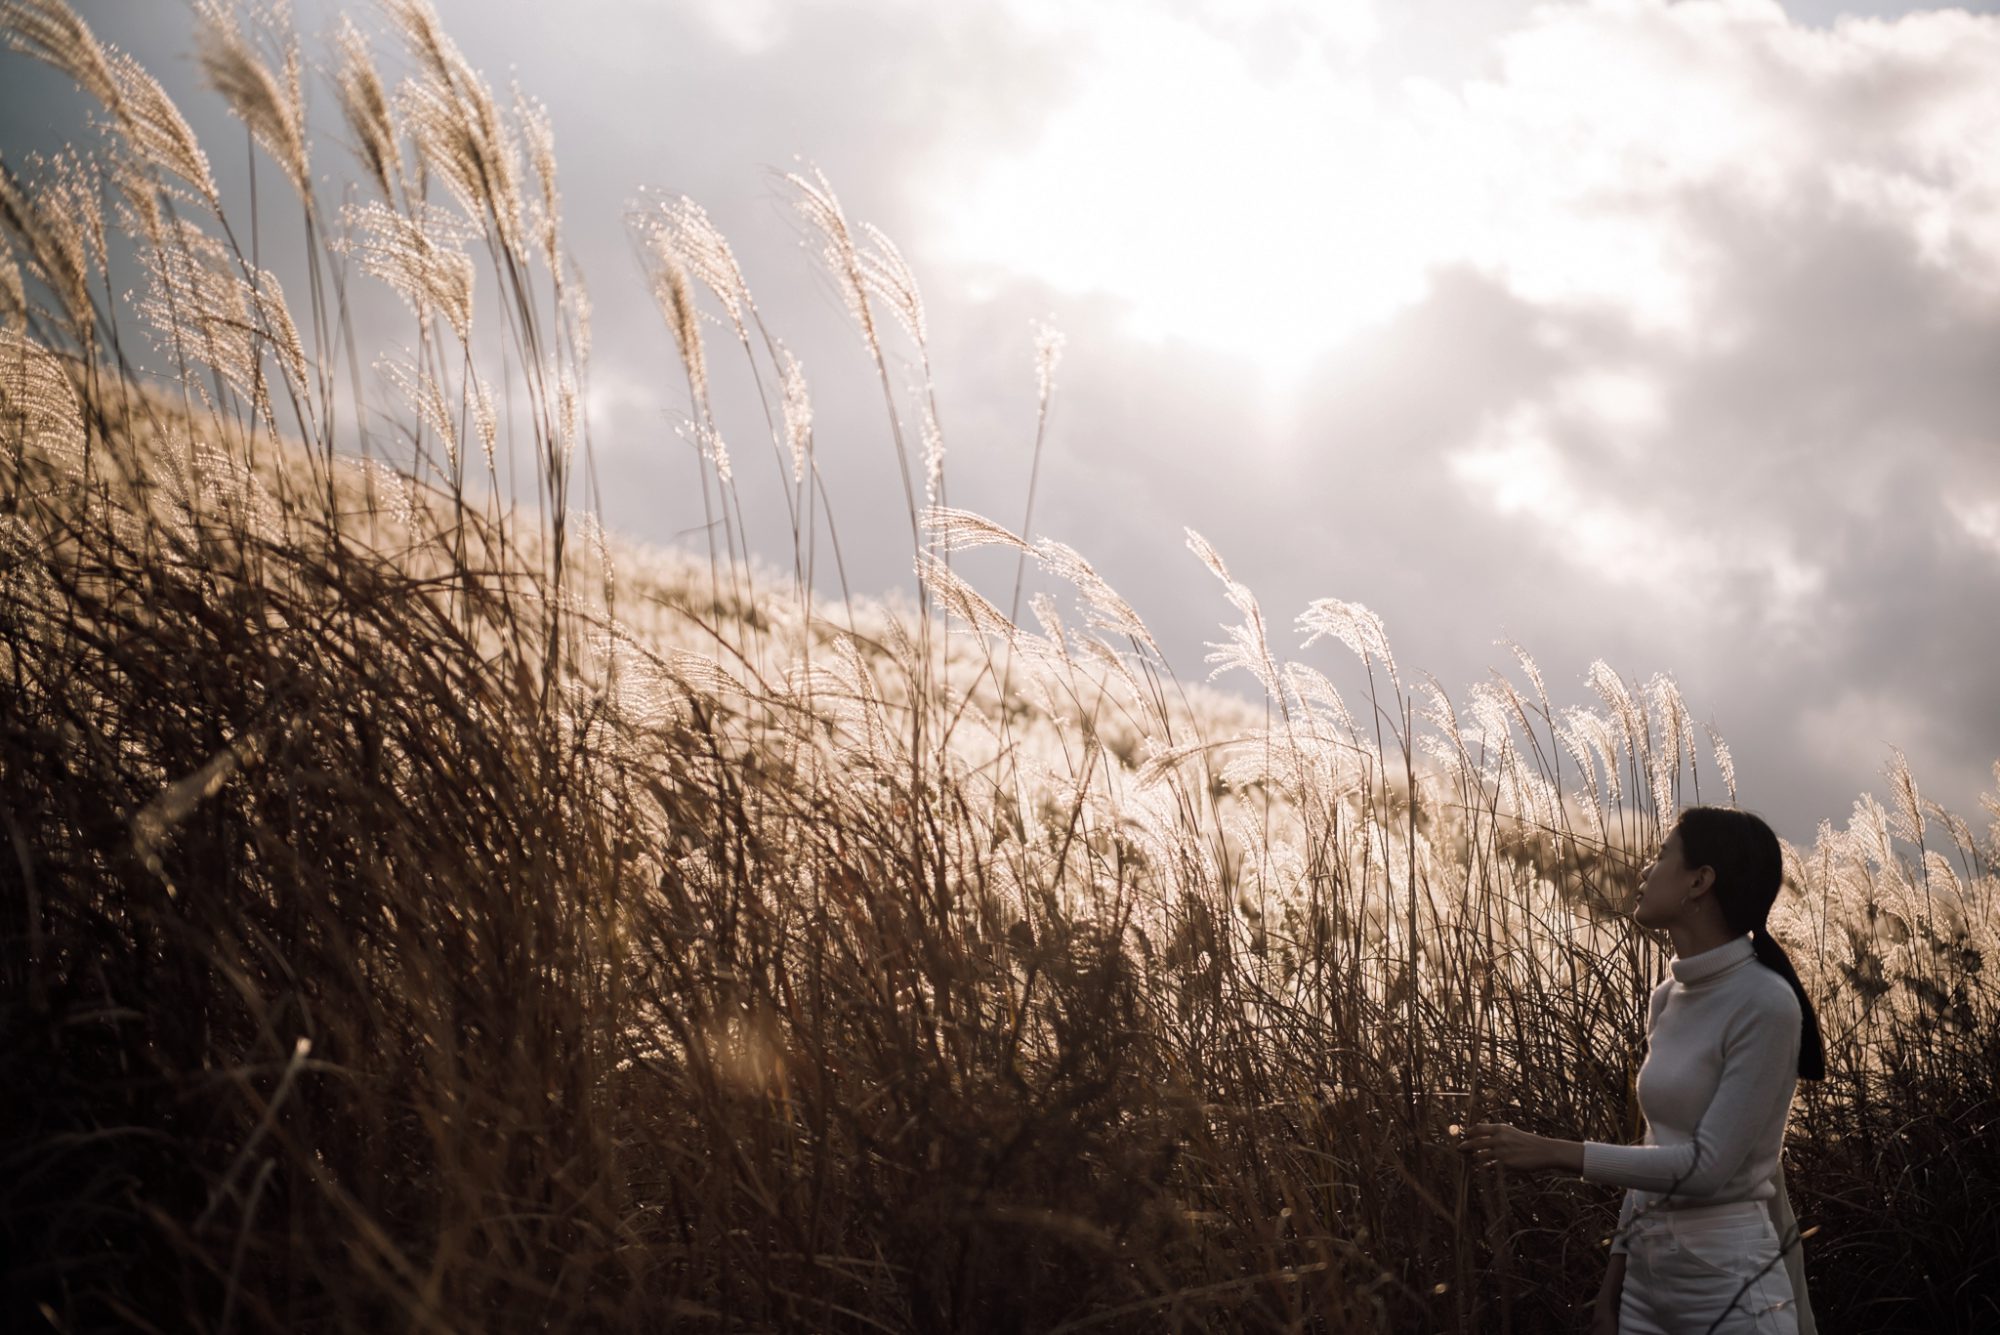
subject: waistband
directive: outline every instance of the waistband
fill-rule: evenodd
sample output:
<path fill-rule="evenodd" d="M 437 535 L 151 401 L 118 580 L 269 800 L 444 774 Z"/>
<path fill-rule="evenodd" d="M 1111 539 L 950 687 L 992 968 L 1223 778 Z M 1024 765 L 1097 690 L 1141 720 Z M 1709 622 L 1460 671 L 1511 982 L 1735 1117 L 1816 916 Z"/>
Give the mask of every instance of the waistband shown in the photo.
<path fill-rule="evenodd" d="M 1706 1205 L 1677 1205 L 1670 1203 L 1657 1203 L 1641 1208 L 1633 1222 L 1638 1225 L 1650 1221 L 1685 1223 L 1689 1224 L 1737 1219 L 1752 1220 L 1768 1220 L 1770 1216 L 1765 1202 L 1756 1199 Z"/>

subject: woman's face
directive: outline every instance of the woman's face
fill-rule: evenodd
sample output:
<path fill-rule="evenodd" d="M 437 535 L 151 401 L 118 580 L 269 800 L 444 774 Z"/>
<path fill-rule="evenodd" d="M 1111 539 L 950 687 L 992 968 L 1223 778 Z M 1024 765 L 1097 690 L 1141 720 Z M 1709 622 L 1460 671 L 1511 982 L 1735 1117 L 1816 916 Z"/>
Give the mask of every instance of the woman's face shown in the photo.
<path fill-rule="evenodd" d="M 1633 911 L 1634 919 L 1644 927 L 1665 928 L 1676 922 L 1687 908 L 1696 877 L 1695 871 L 1687 866 L 1682 850 L 1680 834 L 1677 830 L 1669 834 L 1643 873 Z"/>

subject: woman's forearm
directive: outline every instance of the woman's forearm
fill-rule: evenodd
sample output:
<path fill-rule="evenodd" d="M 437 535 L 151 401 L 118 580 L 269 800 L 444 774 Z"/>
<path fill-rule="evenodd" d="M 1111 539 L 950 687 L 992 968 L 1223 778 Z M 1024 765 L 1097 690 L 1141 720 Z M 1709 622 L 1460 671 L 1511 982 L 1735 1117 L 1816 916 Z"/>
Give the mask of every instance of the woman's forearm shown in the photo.
<path fill-rule="evenodd" d="M 1581 1177 L 1584 1164 L 1584 1146 L 1583 1142 L 1539 1136 L 1504 1123 L 1482 1123 L 1471 1127 L 1466 1134 L 1466 1147 L 1480 1162 L 1495 1163 L 1518 1170 L 1534 1171 L 1539 1170 L 1554 1171 Z"/>

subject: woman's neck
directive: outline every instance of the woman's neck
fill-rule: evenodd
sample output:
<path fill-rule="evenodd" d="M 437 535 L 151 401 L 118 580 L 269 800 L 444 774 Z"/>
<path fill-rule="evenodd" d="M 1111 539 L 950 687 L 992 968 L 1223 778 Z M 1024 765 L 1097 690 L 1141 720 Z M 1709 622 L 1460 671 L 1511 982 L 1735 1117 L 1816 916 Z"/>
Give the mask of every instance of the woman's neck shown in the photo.
<path fill-rule="evenodd" d="M 1696 921 L 1685 923 L 1676 922 L 1669 925 L 1668 932 L 1677 958 L 1685 959 L 1729 943 L 1742 934 L 1733 931 L 1724 924 L 1705 916 Z"/>

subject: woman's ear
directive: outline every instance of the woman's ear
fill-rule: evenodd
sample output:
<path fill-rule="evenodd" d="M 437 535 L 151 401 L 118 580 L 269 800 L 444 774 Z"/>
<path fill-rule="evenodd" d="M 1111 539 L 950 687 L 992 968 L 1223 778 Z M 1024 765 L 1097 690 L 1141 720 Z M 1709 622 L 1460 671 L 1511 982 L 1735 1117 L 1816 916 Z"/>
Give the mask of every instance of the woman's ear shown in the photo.
<path fill-rule="evenodd" d="M 1705 865 L 1693 870 L 1693 882 L 1689 894 L 1690 898 L 1708 894 L 1717 880 L 1714 867 Z"/>

